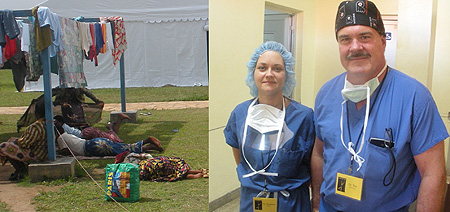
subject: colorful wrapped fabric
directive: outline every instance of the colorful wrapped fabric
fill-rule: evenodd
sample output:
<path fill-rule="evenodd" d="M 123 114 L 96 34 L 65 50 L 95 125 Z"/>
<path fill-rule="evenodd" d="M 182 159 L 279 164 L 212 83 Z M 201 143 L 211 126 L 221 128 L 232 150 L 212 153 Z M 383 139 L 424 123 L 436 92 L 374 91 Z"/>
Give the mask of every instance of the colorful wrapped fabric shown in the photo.
<path fill-rule="evenodd" d="M 10 159 L 11 159 L 26 163 L 29 163 L 30 161 L 39 160 L 30 149 L 25 149 L 20 147 L 17 142 L 17 138 L 12 140 L 11 139 L 6 142 L 1 143 L 0 146 L 0 161 L 3 166 L 9 158 Z"/>
<path fill-rule="evenodd" d="M 94 138 L 96 139 L 86 140 L 85 146 L 85 150 L 86 156 L 97 156 L 101 157 L 106 156 L 115 156 L 126 151 L 134 152 L 137 153 L 141 153 L 142 149 L 143 141 L 140 141 L 136 143 L 130 144 L 121 143 L 117 143 L 105 138 Z"/>
<path fill-rule="evenodd" d="M 139 163 L 140 175 L 142 180 L 161 181 L 175 181 L 181 178 L 184 178 L 187 173 L 190 169 L 189 165 L 181 158 L 177 157 L 173 157 L 159 156 L 161 157 L 150 158 L 152 159 L 143 160 Z"/>

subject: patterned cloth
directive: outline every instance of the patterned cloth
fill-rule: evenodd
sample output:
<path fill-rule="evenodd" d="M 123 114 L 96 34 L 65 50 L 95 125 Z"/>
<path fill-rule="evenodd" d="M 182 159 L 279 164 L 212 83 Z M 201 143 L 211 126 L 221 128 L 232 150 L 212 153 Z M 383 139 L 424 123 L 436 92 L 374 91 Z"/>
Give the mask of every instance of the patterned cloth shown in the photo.
<path fill-rule="evenodd" d="M 30 33 L 29 32 L 30 38 L 30 40 L 29 51 L 25 53 L 27 62 L 26 61 L 27 67 L 27 73 L 26 80 L 29 81 L 38 81 L 40 77 L 43 73 L 43 67 L 40 54 L 37 49 L 37 43 L 35 27 L 29 27 Z M 35 17 L 30 17 L 27 19 L 29 19 L 33 26 L 34 26 Z"/>
<path fill-rule="evenodd" d="M 48 155 L 47 150 L 47 145 L 45 125 L 45 119 L 40 119 L 29 126 L 28 126 L 22 136 L 18 139 L 11 140 L 4 142 L 0 144 L 0 161 L 3 163 L 6 159 L 10 158 L 16 160 L 26 163 L 35 160 L 46 160 Z"/>
<path fill-rule="evenodd" d="M 1 143 L 0 146 L 0 162 L 3 166 L 6 163 L 7 159 L 11 159 L 26 163 L 30 161 L 37 160 L 39 160 L 30 149 L 24 149 L 19 146 L 16 139 L 13 140 L 10 140 L 6 142 Z"/>
<path fill-rule="evenodd" d="M 22 135 L 18 140 L 17 142 L 20 147 L 24 149 L 30 149 L 38 159 L 42 160 L 46 160 L 48 156 L 47 147 L 47 142 L 45 124 L 45 119 L 41 118 L 26 128 L 25 132 Z"/>
<path fill-rule="evenodd" d="M 121 143 L 123 143 L 123 139 L 122 141 L 115 132 L 110 130 L 111 131 L 106 132 L 102 131 L 97 128 L 93 127 L 89 127 L 84 129 L 81 131 L 81 137 L 88 140 L 90 139 L 99 138 L 106 138 L 114 142 Z"/>
<path fill-rule="evenodd" d="M 158 157 L 152 158 L 146 160 L 142 160 L 139 164 L 141 180 L 162 181 L 175 181 L 181 178 L 184 178 L 187 173 L 190 169 L 189 165 L 181 158 L 177 157 L 171 157 L 162 156 Z"/>
<path fill-rule="evenodd" d="M 86 156 L 97 156 L 101 157 L 106 156 L 115 156 L 126 151 L 134 152 L 135 153 L 141 153 L 142 149 L 143 141 L 140 141 L 136 143 L 132 144 L 117 143 L 105 138 L 94 138 L 96 139 L 86 140 L 85 146 L 85 150 Z"/>
<path fill-rule="evenodd" d="M 58 17 L 61 24 L 61 41 L 64 51 L 60 52 L 61 57 L 59 57 L 59 73 L 60 87 L 65 88 L 69 87 L 82 88 L 87 86 L 85 75 L 83 71 L 83 56 L 81 48 L 81 41 L 79 32 L 77 22 L 68 18 Z"/>
<path fill-rule="evenodd" d="M 109 21 L 114 23 L 114 49 L 112 50 L 113 62 L 114 66 L 116 65 L 119 60 L 120 60 L 121 56 L 127 48 L 127 44 L 126 35 L 123 18 L 121 17 L 106 17 L 108 18 L 102 17 L 101 16 L 100 21 L 109 20 Z"/>

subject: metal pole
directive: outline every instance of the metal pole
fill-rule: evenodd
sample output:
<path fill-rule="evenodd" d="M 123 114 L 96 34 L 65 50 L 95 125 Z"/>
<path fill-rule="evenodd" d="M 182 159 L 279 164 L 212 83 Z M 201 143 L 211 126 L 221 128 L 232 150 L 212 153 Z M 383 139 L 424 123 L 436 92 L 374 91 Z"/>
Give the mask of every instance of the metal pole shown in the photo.
<path fill-rule="evenodd" d="M 125 77 L 124 60 L 124 53 L 122 53 L 120 60 L 120 77 L 121 95 L 121 112 L 126 112 L 126 103 L 125 86 Z"/>
<path fill-rule="evenodd" d="M 48 154 L 48 158 L 50 162 L 56 160 L 56 155 L 54 127 L 52 120 L 53 120 L 53 110 L 52 95 L 51 76 L 51 72 L 50 57 L 49 52 L 47 48 L 42 51 L 41 57 L 42 56 L 43 69 L 44 93 L 45 110 L 46 128 L 47 136 Z"/>

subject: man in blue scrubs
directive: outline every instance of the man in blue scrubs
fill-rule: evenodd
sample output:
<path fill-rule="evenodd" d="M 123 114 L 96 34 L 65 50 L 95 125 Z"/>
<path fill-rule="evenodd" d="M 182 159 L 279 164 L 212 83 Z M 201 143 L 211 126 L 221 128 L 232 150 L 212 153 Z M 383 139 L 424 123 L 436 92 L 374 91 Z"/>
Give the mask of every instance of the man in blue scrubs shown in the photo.
<path fill-rule="evenodd" d="M 444 199 L 445 185 L 444 139 L 448 138 L 448 133 L 438 111 L 435 103 L 428 89 L 418 81 L 387 65 L 384 55 L 386 44 L 384 27 L 379 11 L 371 1 L 343 1 L 338 8 L 335 29 L 342 64 L 346 71 L 324 84 L 317 95 L 315 105 L 315 118 L 316 140 L 312 155 L 313 205 L 314 211 L 359 211 L 407 211 L 411 203 L 417 200 L 417 211 L 441 211 Z"/>

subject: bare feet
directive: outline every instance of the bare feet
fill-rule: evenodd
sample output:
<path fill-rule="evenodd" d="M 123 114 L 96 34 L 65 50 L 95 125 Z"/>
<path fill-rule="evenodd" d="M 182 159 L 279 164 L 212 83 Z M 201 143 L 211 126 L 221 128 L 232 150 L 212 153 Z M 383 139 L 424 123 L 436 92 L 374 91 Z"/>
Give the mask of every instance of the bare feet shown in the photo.
<path fill-rule="evenodd" d="M 121 113 L 118 115 L 118 118 L 121 120 L 126 119 L 131 120 L 131 119 L 128 115 Z"/>
<path fill-rule="evenodd" d="M 149 138 L 150 142 L 156 145 L 161 148 L 162 148 L 161 143 L 158 139 L 152 136 L 149 136 Z"/>
<path fill-rule="evenodd" d="M 142 148 L 143 152 L 146 152 L 152 150 L 156 150 L 160 152 L 164 151 L 163 150 L 163 148 L 156 145 L 152 143 L 151 143 L 144 145 Z"/>

